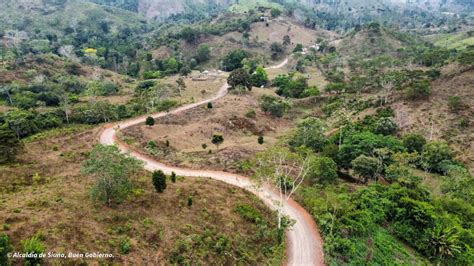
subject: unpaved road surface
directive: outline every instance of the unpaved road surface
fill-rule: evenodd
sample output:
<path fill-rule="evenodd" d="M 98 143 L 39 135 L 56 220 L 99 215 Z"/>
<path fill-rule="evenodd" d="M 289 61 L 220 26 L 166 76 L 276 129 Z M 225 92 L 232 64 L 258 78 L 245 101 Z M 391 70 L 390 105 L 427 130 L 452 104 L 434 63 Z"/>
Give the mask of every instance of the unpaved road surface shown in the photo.
<path fill-rule="evenodd" d="M 131 149 L 124 143 L 117 139 L 116 134 L 119 130 L 139 124 L 144 122 L 147 116 L 151 116 L 155 118 L 159 118 L 167 116 L 171 114 L 176 114 L 203 105 L 221 98 L 225 96 L 229 86 L 225 82 L 214 97 L 195 103 L 177 108 L 169 112 L 163 112 L 150 115 L 145 115 L 106 126 L 100 136 L 100 143 L 106 145 L 117 145 L 122 152 L 125 152 L 145 163 L 145 169 L 150 171 L 161 170 L 169 175 L 173 172 L 180 176 L 206 177 L 221 181 L 247 190 L 253 193 L 272 209 L 276 209 L 279 201 L 279 196 L 271 187 L 262 187 L 256 186 L 255 182 L 246 177 L 226 172 L 207 170 L 194 170 L 174 167 L 163 164 L 145 155 Z M 297 203 L 291 199 L 283 203 L 283 213 L 295 221 L 295 223 L 287 233 L 287 265 L 324 265 L 324 258 L 322 245 L 323 243 L 315 223 L 309 213 Z M 268 67 L 267 69 L 281 68 L 287 64 L 288 60 L 286 58 L 283 62 L 275 66 Z"/>

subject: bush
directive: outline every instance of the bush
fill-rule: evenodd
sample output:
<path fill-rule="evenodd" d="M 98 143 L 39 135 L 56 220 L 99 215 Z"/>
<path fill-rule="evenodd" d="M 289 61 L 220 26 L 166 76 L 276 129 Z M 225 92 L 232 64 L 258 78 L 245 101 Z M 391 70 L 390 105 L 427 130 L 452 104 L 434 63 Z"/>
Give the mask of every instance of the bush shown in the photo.
<path fill-rule="evenodd" d="M 443 173 L 443 166 L 447 163 L 452 162 L 452 154 L 451 150 L 446 142 L 440 141 L 433 141 L 428 143 L 423 147 L 422 156 L 422 163 L 424 168 L 438 173 Z"/>
<path fill-rule="evenodd" d="M 257 140 L 258 144 L 262 145 L 264 142 L 264 137 L 263 136 L 259 136 Z"/>
<path fill-rule="evenodd" d="M 361 155 L 354 159 L 351 163 L 352 167 L 355 173 L 364 178 L 364 183 L 365 183 L 370 179 L 374 179 L 376 178 L 376 174 L 381 173 L 379 169 L 382 164 L 377 158 L 365 156 L 366 155 Z"/>
<path fill-rule="evenodd" d="M 212 109 L 213 107 L 213 106 L 212 102 L 208 102 L 207 105 L 207 106 L 208 109 Z"/>
<path fill-rule="evenodd" d="M 125 254 L 129 253 L 132 247 L 132 245 L 129 238 L 125 237 L 120 242 L 119 246 L 119 250 L 120 254 Z"/>
<path fill-rule="evenodd" d="M 11 264 L 9 264 L 9 260 L 8 253 L 12 252 L 12 248 L 10 244 L 9 237 L 5 234 L 0 234 L 0 265 L 2 266 L 6 266 Z"/>
<path fill-rule="evenodd" d="M 405 135 L 403 138 L 403 142 L 404 146 L 408 149 L 406 150 L 411 153 L 416 151 L 417 152 L 421 154 L 423 147 L 426 143 L 426 139 L 421 135 L 419 134 L 412 133 Z"/>
<path fill-rule="evenodd" d="M 248 53 L 240 49 L 238 49 L 231 52 L 225 56 L 223 60 L 222 65 L 224 71 L 232 71 L 234 70 L 242 67 L 242 61 L 243 59 L 248 57 Z"/>
<path fill-rule="evenodd" d="M 417 100 L 424 99 L 430 96 L 431 94 L 431 88 L 430 84 L 428 80 L 422 80 L 418 81 L 413 81 L 405 90 L 405 97 L 410 100 Z"/>
<path fill-rule="evenodd" d="M 176 177 L 177 179 L 176 173 L 173 171 L 171 174 L 170 178 L 172 183 L 175 183 L 176 181 Z"/>
<path fill-rule="evenodd" d="M 314 182 L 323 183 L 330 183 L 334 182 L 337 177 L 337 166 L 335 162 L 331 158 L 325 157 L 314 157 L 310 162 L 310 169 L 309 176 Z"/>
<path fill-rule="evenodd" d="M 143 79 L 149 80 L 150 79 L 158 79 L 162 77 L 162 75 L 160 71 L 145 71 L 143 74 Z"/>
<path fill-rule="evenodd" d="M 161 193 L 165 190 L 167 186 L 166 183 L 166 175 L 161 170 L 157 170 L 152 173 L 152 182 L 156 192 Z"/>
<path fill-rule="evenodd" d="M 260 106 L 263 112 L 268 113 L 269 113 L 273 116 L 278 117 L 283 117 L 283 115 L 287 112 L 290 107 L 290 105 L 285 101 L 279 99 L 275 97 L 264 95 L 266 96 L 262 96 L 260 103 Z"/>
<path fill-rule="evenodd" d="M 240 87 L 247 88 L 249 91 L 252 87 L 252 80 L 250 75 L 246 70 L 242 68 L 239 68 L 232 71 L 227 80 L 228 83 L 231 87 L 231 89 L 237 89 L 235 88 Z"/>
<path fill-rule="evenodd" d="M 374 133 L 385 135 L 394 135 L 397 131 L 398 128 L 395 122 L 392 118 L 388 117 L 381 117 L 376 123 Z"/>
<path fill-rule="evenodd" d="M 451 112 L 456 113 L 460 111 L 464 108 L 464 104 L 462 102 L 460 97 L 458 96 L 450 96 L 448 99 L 448 105 L 449 109 Z"/>
<path fill-rule="evenodd" d="M 148 127 L 152 127 L 155 123 L 155 119 L 154 118 L 149 116 L 150 117 L 147 117 L 145 121 L 145 125 L 150 126 Z"/>
<path fill-rule="evenodd" d="M 23 252 L 26 253 L 36 254 L 37 255 L 30 258 L 25 258 L 25 264 L 28 265 L 40 265 L 42 262 L 42 258 L 38 258 L 39 254 L 41 254 L 45 252 L 45 248 L 42 242 L 38 236 L 34 236 L 29 239 L 23 240 L 22 242 L 23 248 Z"/>
<path fill-rule="evenodd" d="M 320 119 L 313 117 L 309 117 L 304 119 L 297 124 L 297 129 L 295 134 L 292 140 L 290 140 L 290 145 L 298 147 L 303 146 L 310 148 L 317 152 L 321 151 L 326 144 L 327 143 L 327 139 L 324 134 L 325 129 L 325 125 Z"/>

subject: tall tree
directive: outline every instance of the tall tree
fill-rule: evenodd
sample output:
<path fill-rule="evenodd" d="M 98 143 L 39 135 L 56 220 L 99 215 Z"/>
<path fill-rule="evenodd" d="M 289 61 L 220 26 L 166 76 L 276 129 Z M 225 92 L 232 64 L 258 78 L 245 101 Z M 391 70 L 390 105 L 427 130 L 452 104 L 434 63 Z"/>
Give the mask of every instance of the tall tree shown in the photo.
<path fill-rule="evenodd" d="M 140 161 L 126 154 L 122 154 L 116 146 L 111 146 L 97 145 L 91 152 L 88 159 L 83 164 L 80 171 L 84 174 L 89 175 L 95 178 L 95 183 L 91 191 L 91 195 L 92 199 L 103 203 L 110 207 L 114 203 L 119 203 L 126 199 L 131 191 L 132 184 L 129 177 L 138 172 L 142 167 L 143 163 Z"/>
<path fill-rule="evenodd" d="M 13 161 L 20 150 L 21 150 L 22 146 L 14 131 L 11 130 L 5 127 L 0 127 L 0 163 L 4 163 Z"/>

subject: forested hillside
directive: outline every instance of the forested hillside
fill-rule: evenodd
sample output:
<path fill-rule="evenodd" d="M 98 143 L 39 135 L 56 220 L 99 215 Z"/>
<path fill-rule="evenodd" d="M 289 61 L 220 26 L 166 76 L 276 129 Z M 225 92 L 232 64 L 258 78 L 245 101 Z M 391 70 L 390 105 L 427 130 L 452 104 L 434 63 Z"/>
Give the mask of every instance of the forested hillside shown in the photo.
<path fill-rule="evenodd" d="M 334 265 L 470 265 L 474 259 L 474 86 L 474 18 L 469 0 L 429 1 L 388 0 L 384 1 L 188 0 L 2 0 L 0 18 L 0 265 L 75 264 L 101 264 Z"/>

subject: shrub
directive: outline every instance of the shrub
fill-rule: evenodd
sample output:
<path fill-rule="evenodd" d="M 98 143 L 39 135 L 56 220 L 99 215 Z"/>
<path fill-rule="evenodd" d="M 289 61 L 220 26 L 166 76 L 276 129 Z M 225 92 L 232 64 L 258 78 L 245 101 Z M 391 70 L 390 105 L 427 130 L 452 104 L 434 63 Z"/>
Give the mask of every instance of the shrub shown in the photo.
<path fill-rule="evenodd" d="M 193 205 L 193 197 L 192 196 L 188 196 L 187 202 L 187 206 L 190 207 Z"/>
<path fill-rule="evenodd" d="M 310 162 L 310 171 L 309 176 L 314 182 L 323 183 L 330 183 L 334 181 L 337 177 L 337 165 L 331 158 L 325 157 L 314 157 Z"/>
<path fill-rule="evenodd" d="M 388 117 L 382 117 L 376 122 L 375 127 L 374 133 L 385 135 L 391 135 L 395 134 L 398 128 L 395 122 L 392 118 Z"/>
<path fill-rule="evenodd" d="M 251 77 L 246 70 L 242 68 L 239 68 L 232 71 L 227 80 L 228 83 L 231 87 L 233 89 L 240 87 L 246 88 L 250 90 L 252 87 L 252 82 Z"/>
<path fill-rule="evenodd" d="M 10 243 L 9 238 L 6 234 L 0 234 L 0 265 L 5 266 L 10 265 L 9 262 L 9 260 L 8 253 L 12 251 L 12 248 Z"/>
<path fill-rule="evenodd" d="M 248 57 L 248 53 L 240 49 L 238 49 L 231 52 L 224 57 L 222 64 L 223 70 L 228 71 L 232 71 L 234 70 L 242 67 L 242 61 L 243 59 Z"/>
<path fill-rule="evenodd" d="M 175 183 L 176 181 L 176 177 L 177 177 L 175 172 L 173 170 L 170 177 L 172 183 Z"/>
<path fill-rule="evenodd" d="M 456 113 L 460 111 L 464 108 L 464 104 L 462 102 L 460 97 L 458 96 L 450 96 L 448 99 L 448 106 L 450 111 Z"/>
<path fill-rule="evenodd" d="M 157 170 L 152 173 L 152 182 L 156 192 L 161 193 L 165 190 L 167 186 L 166 183 L 166 175 L 161 170 Z"/>
<path fill-rule="evenodd" d="M 415 152 L 421 153 L 424 145 L 426 144 L 426 140 L 422 135 L 413 133 L 412 133 L 405 135 L 403 138 L 403 142 L 404 146 L 408 149 L 406 150 L 411 153 L 417 151 Z"/>
<path fill-rule="evenodd" d="M 355 173 L 362 177 L 363 177 L 365 183 L 370 179 L 371 179 L 375 178 L 377 173 L 379 173 L 379 168 L 381 164 L 381 163 L 377 158 L 365 156 L 366 155 L 361 155 L 354 159 L 351 163 L 352 167 Z"/>
<path fill-rule="evenodd" d="M 443 173 L 443 165 L 447 162 L 452 162 L 452 154 L 451 150 L 446 142 L 440 141 L 433 141 L 428 143 L 423 147 L 422 156 L 422 163 L 424 168 L 438 173 Z"/>
<path fill-rule="evenodd" d="M 258 144 L 262 145 L 264 142 L 264 137 L 263 136 L 259 136 L 257 141 L 258 143 Z"/>
<path fill-rule="evenodd" d="M 283 117 L 283 115 L 287 112 L 290 107 L 290 105 L 285 101 L 279 99 L 275 97 L 263 95 L 261 99 L 260 104 L 260 106 L 263 112 L 271 114 L 272 116 L 279 117 Z"/>
<path fill-rule="evenodd" d="M 418 81 L 413 81 L 405 90 L 405 97 L 410 100 L 415 100 L 424 99 L 430 96 L 431 94 L 431 88 L 430 84 L 428 80 L 422 80 Z"/>
<path fill-rule="evenodd" d="M 208 104 L 207 102 L 207 107 L 208 109 L 212 109 L 213 107 L 213 105 L 210 101 Z"/>
<path fill-rule="evenodd" d="M 249 109 L 245 115 L 247 118 L 251 118 L 254 119 L 256 118 L 256 114 L 255 110 L 251 109 L 250 111 Z"/>
<path fill-rule="evenodd" d="M 145 124 L 150 127 L 151 127 L 155 124 L 155 120 L 154 118 L 149 116 L 149 117 L 146 118 Z"/>
<path fill-rule="evenodd" d="M 41 254 L 45 252 L 45 248 L 42 242 L 38 236 L 34 236 L 30 238 L 22 241 L 23 248 L 23 252 L 26 253 L 36 254 L 36 256 L 33 256 L 29 258 L 25 258 L 26 265 L 40 265 L 42 262 L 42 258 L 39 258 L 39 254 Z"/>
<path fill-rule="evenodd" d="M 132 247 L 132 245 L 129 238 L 125 237 L 120 242 L 119 247 L 119 251 L 121 254 L 125 254 L 129 253 Z"/>
<path fill-rule="evenodd" d="M 321 151 L 327 142 L 327 139 L 324 134 L 325 126 L 323 122 L 319 118 L 309 117 L 304 119 L 297 124 L 297 129 L 294 137 L 290 142 L 290 146 L 304 146 L 312 149 L 317 152 Z"/>

